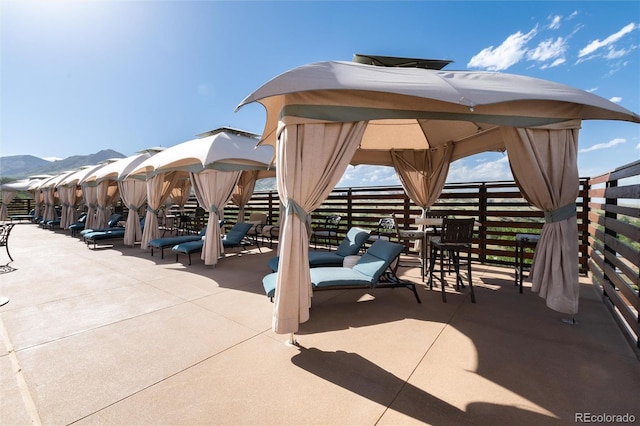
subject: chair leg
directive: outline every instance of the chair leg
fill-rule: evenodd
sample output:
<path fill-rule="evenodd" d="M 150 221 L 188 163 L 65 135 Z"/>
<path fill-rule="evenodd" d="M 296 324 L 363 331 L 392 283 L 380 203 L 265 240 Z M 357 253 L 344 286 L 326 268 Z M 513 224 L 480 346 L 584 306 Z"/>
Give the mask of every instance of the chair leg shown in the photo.
<path fill-rule="evenodd" d="M 471 261 L 471 251 L 470 248 L 467 252 L 467 268 L 468 278 L 470 290 L 471 299 L 472 303 L 476 303 L 476 302 L 473 285 L 472 282 Z"/>
<path fill-rule="evenodd" d="M 13 261 L 13 259 L 11 255 L 10 254 L 8 247 L 8 241 L 7 241 L 5 246 L 7 253 L 7 254 L 11 261 Z"/>

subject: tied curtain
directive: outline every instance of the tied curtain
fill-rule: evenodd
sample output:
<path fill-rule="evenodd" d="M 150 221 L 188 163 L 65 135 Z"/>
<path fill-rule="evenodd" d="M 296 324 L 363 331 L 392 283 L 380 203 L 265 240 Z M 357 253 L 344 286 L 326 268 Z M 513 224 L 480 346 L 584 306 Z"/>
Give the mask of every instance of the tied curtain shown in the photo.
<path fill-rule="evenodd" d="M 426 210 L 435 202 L 441 193 L 446 180 L 453 150 L 447 145 L 438 148 L 423 150 L 391 150 L 391 157 L 394 168 L 406 193 L 413 202 L 422 209 L 422 217 L 425 217 Z"/>
<path fill-rule="evenodd" d="M 122 201 L 129 209 L 125 228 L 125 232 L 123 241 L 125 245 L 133 246 L 136 241 L 142 240 L 142 230 L 140 222 L 139 210 L 145 202 L 147 197 L 147 186 L 146 181 L 135 179 L 127 179 L 118 182 L 119 191 Z"/>
<path fill-rule="evenodd" d="M 1 191 L 2 200 L 0 202 L 0 221 L 4 221 L 8 219 L 8 206 L 15 198 L 17 193 L 14 191 L 8 191 L 4 190 L 6 191 Z"/>
<path fill-rule="evenodd" d="M 117 197 L 119 196 L 118 187 L 113 181 L 107 180 L 103 180 L 96 185 L 96 191 L 97 211 L 95 223 L 95 228 L 103 228 L 107 226 L 108 218 L 111 214 L 111 207 L 114 203 Z"/>
<path fill-rule="evenodd" d="M 147 249 L 149 242 L 160 237 L 158 218 L 158 214 L 160 209 L 168 198 L 176 184 L 179 180 L 180 176 L 179 172 L 170 172 L 166 173 L 160 173 L 147 179 L 146 183 L 147 199 L 147 212 L 145 218 L 145 224 L 142 236 L 141 245 L 141 249 Z"/>
<path fill-rule="evenodd" d="M 436 148 L 423 150 L 391 150 L 391 158 L 394 168 L 405 191 L 411 200 L 422 209 L 421 218 L 425 217 L 428 208 L 435 203 L 443 190 L 449 169 L 453 150 L 450 144 Z M 418 240 L 417 247 L 418 251 L 422 250 L 422 241 Z M 420 224 L 420 231 L 425 227 Z"/>
<path fill-rule="evenodd" d="M 545 221 L 535 253 L 530 276 L 533 291 L 546 300 L 546 305 L 553 310 L 568 314 L 575 314 L 578 310 L 579 285 L 578 280 L 578 233 L 576 211 L 576 199 L 579 193 L 579 176 L 577 164 L 577 150 L 580 121 L 575 120 L 550 128 L 502 128 L 502 132 L 514 177 L 524 196 L 534 206 L 544 211 Z"/>
<path fill-rule="evenodd" d="M 366 127 L 366 121 L 343 123 L 313 123 L 301 124 L 280 121 L 279 125 L 276 152 L 277 187 L 280 199 L 285 209 L 285 215 L 279 235 L 279 250 L 280 260 L 276 286 L 272 327 L 275 332 L 280 334 L 293 333 L 298 330 L 299 324 L 308 320 L 312 294 L 308 259 L 309 225 L 310 213 L 320 206 L 342 176 L 359 145 Z M 286 116 L 283 120 L 292 119 Z"/>
<path fill-rule="evenodd" d="M 47 221 L 56 219 L 55 202 L 56 201 L 54 193 L 55 193 L 55 187 L 51 186 L 43 189 L 42 192 L 44 200 L 45 208 L 43 219 L 45 222 Z"/>
<path fill-rule="evenodd" d="M 220 230 L 219 221 L 223 216 L 223 211 L 224 207 L 230 199 L 234 188 L 237 184 L 242 171 L 234 171 L 226 172 L 208 169 L 206 169 L 198 173 L 190 173 L 191 182 L 197 199 L 200 205 L 206 208 L 209 214 L 201 257 L 204 261 L 205 265 L 216 265 L 219 257 L 223 254 L 223 249 Z"/>
<path fill-rule="evenodd" d="M 91 229 L 98 228 L 94 225 L 96 224 L 97 206 L 97 189 L 94 185 L 87 184 L 87 185 L 81 185 L 84 202 L 87 207 L 87 215 L 85 223 L 85 229 Z"/>
<path fill-rule="evenodd" d="M 60 205 L 61 206 L 60 225 L 61 229 L 65 229 L 65 222 L 67 221 L 68 209 L 69 206 L 67 194 L 67 188 L 65 187 L 59 186 L 57 189 Z"/>
<path fill-rule="evenodd" d="M 67 229 L 71 224 L 75 223 L 77 218 L 76 213 L 77 202 L 78 204 L 76 185 L 74 184 L 63 188 L 66 194 L 66 215 L 63 216 L 63 220 L 61 220 L 61 229 Z"/>
<path fill-rule="evenodd" d="M 232 202 L 239 207 L 237 222 L 244 222 L 245 211 L 245 207 L 251 198 L 253 194 L 259 171 L 257 170 L 244 170 L 242 173 L 238 182 L 233 191 L 231 198 Z"/>

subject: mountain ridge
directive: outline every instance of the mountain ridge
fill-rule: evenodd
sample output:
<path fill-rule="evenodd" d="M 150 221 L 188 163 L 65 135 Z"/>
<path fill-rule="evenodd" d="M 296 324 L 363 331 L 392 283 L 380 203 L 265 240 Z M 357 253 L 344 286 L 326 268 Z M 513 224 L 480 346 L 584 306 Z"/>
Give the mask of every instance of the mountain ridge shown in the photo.
<path fill-rule="evenodd" d="M 107 160 L 117 158 L 126 158 L 123 154 L 111 149 L 105 149 L 92 154 L 84 155 L 74 155 L 61 160 L 49 161 L 43 159 L 32 155 L 21 155 L 0 157 L 0 178 L 3 180 L 9 180 L 26 178 L 30 176 L 43 174 L 54 175 L 65 171 L 78 169 L 83 166 L 90 165 L 99 164 Z"/>

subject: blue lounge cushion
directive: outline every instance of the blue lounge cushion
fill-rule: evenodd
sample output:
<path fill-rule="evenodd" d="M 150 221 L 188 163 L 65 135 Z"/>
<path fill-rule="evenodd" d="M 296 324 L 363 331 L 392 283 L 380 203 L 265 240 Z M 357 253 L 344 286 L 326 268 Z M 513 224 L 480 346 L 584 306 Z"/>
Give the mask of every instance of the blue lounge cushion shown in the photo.
<path fill-rule="evenodd" d="M 245 222 L 241 222 L 235 224 L 227 233 L 222 239 L 223 245 L 225 247 L 231 247 L 240 245 L 242 241 L 246 236 L 247 232 L 250 230 L 253 225 L 252 223 Z"/>
<path fill-rule="evenodd" d="M 265 276 L 262 281 L 265 292 L 268 297 L 272 298 L 275 296 L 275 292 L 277 276 L 277 272 L 275 272 Z"/>
<path fill-rule="evenodd" d="M 335 253 L 343 257 L 357 254 L 368 239 L 371 231 L 356 227 L 352 227 L 347 233 L 345 238 L 336 250 Z"/>
<path fill-rule="evenodd" d="M 204 239 L 199 239 L 199 240 L 184 242 L 176 245 L 172 247 L 172 251 L 179 253 L 188 254 L 202 251 L 204 243 Z"/>
<path fill-rule="evenodd" d="M 381 276 L 390 265 L 401 253 L 404 249 L 403 245 L 383 240 L 379 240 L 374 243 L 352 268 L 346 267 L 321 267 L 309 269 L 313 289 L 349 287 L 364 287 L 371 288 L 376 286 Z M 276 281 L 278 272 L 274 272 L 263 278 L 263 286 L 268 297 L 273 297 L 275 293 Z M 416 299 L 419 300 L 413 284 L 408 285 L 416 295 Z M 405 283 L 399 286 L 407 286 Z"/>
<path fill-rule="evenodd" d="M 336 251 L 331 252 L 319 250 L 309 250 L 308 254 L 309 258 L 309 264 L 310 268 L 332 266 L 341 267 L 346 256 L 356 255 L 369 237 L 370 231 L 356 227 L 352 227 L 348 232 L 346 236 Z M 268 262 L 269 268 L 273 271 L 278 271 L 279 257 L 273 257 Z"/>
<path fill-rule="evenodd" d="M 376 282 L 385 270 L 396 257 L 400 255 L 404 248 L 404 245 L 389 242 L 385 240 L 379 240 L 374 243 L 353 267 L 353 270 L 371 278 L 371 282 Z"/>
<path fill-rule="evenodd" d="M 152 240 L 148 243 L 151 247 L 158 248 L 164 248 L 174 246 L 184 242 L 187 242 L 199 240 L 205 235 L 206 229 L 207 228 L 203 228 L 197 235 L 188 235 L 167 237 L 159 238 Z"/>
<path fill-rule="evenodd" d="M 312 285 L 315 288 L 347 286 L 355 286 L 360 285 L 369 287 L 373 282 L 370 276 L 365 275 L 351 268 L 343 267 L 322 267 L 310 269 Z"/>

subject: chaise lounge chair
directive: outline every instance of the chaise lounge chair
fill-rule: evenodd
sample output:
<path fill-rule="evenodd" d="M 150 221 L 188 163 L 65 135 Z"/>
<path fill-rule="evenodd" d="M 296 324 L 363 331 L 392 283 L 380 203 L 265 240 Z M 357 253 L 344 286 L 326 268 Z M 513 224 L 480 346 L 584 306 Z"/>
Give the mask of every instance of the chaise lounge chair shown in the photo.
<path fill-rule="evenodd" d="M 252 242 L 246 240 L 245 238 L 248 231 L 254 225 L 251 223 L 241 222 L 235 224 L 230 230 L 222 239 L 223 247 L 228 248 L 242 246 L 252 245 Z M 188 255 L 188 264 L 191 265 L 191 253 L 199 253 L 203 250 L 204 240 L 202 239 L 195 241 L 191 241 L 178 244 L 171 248 L 176 255 L 176 261 L 177 263 L 179 254 L 184 254 Z M 259 245 L 258 248 L 260 250 Z"/>
<path fill-rule="evenodd" d="M 78 232 L 79 232 L 85 229 L 86 219 L 87 219 L 87 215 L 86 213 L 82 213 L 76 222 L 70 225 L 69 226 L 68 228 L 71 234 L 71 236 L 76 236 Z"/>
<path fill-rule="evenodd" d="M 122 215 L 118 214 L 119 213 L 115 213 L 110 216 L 110 217 L 107 223 L 107 227 L 105 228 L 84 229 L 79 232 L 83 236 L 87 234 L 87 233 L 94 232 L 106 231 L 111 229 L 117 227 L 118 222 L 119 222 L 123 219 Z"/>
<path fill-rule="evenodd" d="M 413 292 L 418 303 L 421 303 L 414 282 L 399 279 L 391 266 L 397 259 L 404 249 L 403 245 L 383 240 L 378 240 L 372 245 L 352 268 L 346 267 L 322 267 L 310 269 L 312 288 L 314 290 L 391 288 L 401 287 L 409 289 Z M 263 277 L 263 286 L 266 294 L 272 301 L 275 294 L 276 281 L 278 271 Z"/>
<path fill-rule="evenodd" d="M 330 266 L 342 266 L 346 256 L 350 256 L 357 255 L 360 251 L 362 247 L 369 237 L 371 231 L 356 227 L 352 227 L 336 250 L 337 251 L 309 250 L 309 264 L 310 268 Z M 275 257 L 269 260 L 268 264 L 272 271 L 278 271 L 279 257 Z"/>
<path fill-rule="evenodd" d="M 125 227 L 113 227 L 108 229 L 100 230 L 89 232 L 84 234 L 84 240 L 88 247 L 92 242 L 95 250 L 98 241 L 108 240 L 113 239 L 124 238 L 125 232 Z M 145 219 L 144 217 L 140 219 L 140 224 L 143 229 L 144 227 Z"/>
<path fill-rule="evenodd" d="M 206 226 L 198 234 L 192 235 L 188 235 L 165 237 L 160 238 L 152 240 L 148 243 L 151 249 L 151 257 L 154 253 L 154 248 L 161 250 L 161 258 L 164 259 L 164 249 L 188 242 L 202 240 L 205 235 L 206 231 Z M 220 227 L 224 226 L 225 220 L 219 220 L 219 225 Z"/>

